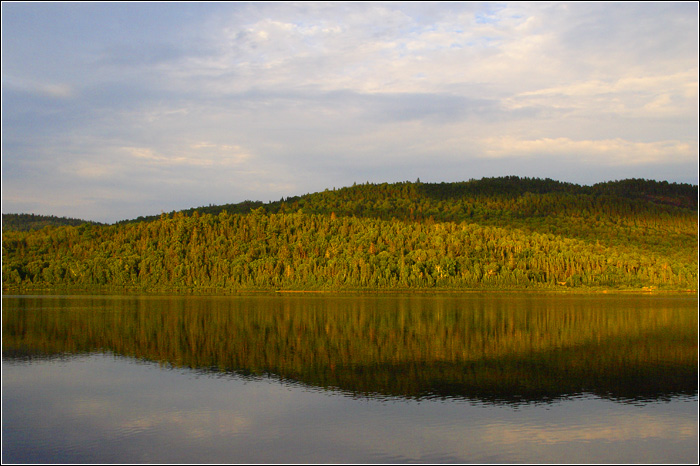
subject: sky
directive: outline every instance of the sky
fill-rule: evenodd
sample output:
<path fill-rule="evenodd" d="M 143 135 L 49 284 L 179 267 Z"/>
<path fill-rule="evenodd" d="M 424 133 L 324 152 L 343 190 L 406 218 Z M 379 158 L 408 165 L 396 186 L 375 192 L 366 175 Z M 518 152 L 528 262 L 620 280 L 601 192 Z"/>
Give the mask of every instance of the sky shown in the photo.
<path fill-rule="evenodd" d="M 448 182 L 499 176 L 548 178 L 585 185 L 630 177 L 698 184 L 698 2 L 512 2 L 424 2 L 40 3 L 2 2 L 2 212 L 55 215 L 109 223 L 173 210 L 254 200 L 268 201 L 367 182 Z"/>

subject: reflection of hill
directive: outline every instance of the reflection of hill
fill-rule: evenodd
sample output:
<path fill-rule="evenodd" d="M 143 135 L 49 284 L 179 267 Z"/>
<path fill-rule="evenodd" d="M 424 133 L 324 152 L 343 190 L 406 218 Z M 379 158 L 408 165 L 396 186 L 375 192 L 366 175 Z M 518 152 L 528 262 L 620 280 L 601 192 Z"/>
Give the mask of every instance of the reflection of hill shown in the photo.
<path fill-rule="evenodd" d="M 494 402 L 543 401 L 584 392 L 615 399 L 654 399 L 697 392 L 697 300 L 673 297 L 553 297 L 507 295 L 488 295 L 415 297 L 390 296 L 294 297 L 264 296 L 225 298 L 92 297 L 3 299 L 3 358 L 35 353 L 52 354 L 103 351 L 200 370 L 255 375 L 272 374 L 291 381 L 368 396 L 423 397 L 458 397 Z"/>
<path fill-rule="evenodd" d="M 547 401 L 571 395 L 590 393 L 606 398 L 630 400 L 661 399 L 676 395 L 691 395 L 697 393 L 697 369 L 689 364 L 630 364 L 609 362 L 591 367 L 577 366 L 586 348 L 578 348 L 572 351 L 554 351 L 531 358 L 503 358 L 470 363 L 414 363 L 374 365 L 342 368 L 321 381 L 312 383 L 327 383 L 329 387 L 339 387 L 348 392 L 369 396 L 391 396 L 417 398 L 466 398 L 498 403 L 514 403 L 536 401 Z M 598 349 L 598 353 L 615 352 L 614 344 L 609 347 Z"/>

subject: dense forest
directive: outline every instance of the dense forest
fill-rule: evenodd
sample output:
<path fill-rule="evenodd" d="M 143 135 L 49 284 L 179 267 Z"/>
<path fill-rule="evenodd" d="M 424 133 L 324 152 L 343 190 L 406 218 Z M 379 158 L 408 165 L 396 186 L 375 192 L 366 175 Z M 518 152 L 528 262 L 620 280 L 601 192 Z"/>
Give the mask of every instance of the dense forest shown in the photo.
<path fill-rule="evenodd" d="M 698 186 L 634 179 L 586 186 L 532 178 L 504 177 L 453 183 L 431 183 L 411 182 L 355 185 L 267 203 L 248 201 L 238 204 L 205 207 L 105 225 L 52 226 L 30 231 L 11 231 L 3 226 L 2 289 L 39 288 L 232 291 L 246 290 L 485 289 L 640 289 L 697 290 L 697 214 Z"/>

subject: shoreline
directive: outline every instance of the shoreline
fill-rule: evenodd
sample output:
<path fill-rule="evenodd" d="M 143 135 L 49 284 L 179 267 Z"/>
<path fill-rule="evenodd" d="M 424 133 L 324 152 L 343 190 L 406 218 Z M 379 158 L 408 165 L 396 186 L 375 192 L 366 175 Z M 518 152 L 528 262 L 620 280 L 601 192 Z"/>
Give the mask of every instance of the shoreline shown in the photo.
<path fill-rule="evenodd" d="M 681 295 L 698 294 L 698 289 L 658 289 L 645 287 L 636 289 L 592 288 L 521 288 L 503 289 L 491 288 L 439 289 L 420 288 L 412 289 L 308 289 L 233 289 L 211 288 L 163 288 L 143 289 L 136 287 L 87 287 L 65 288 L 43 287 L 9 287 L 2 290 L 2 296 L 49 295 L 86 295 L 93 294 L 118 296 L 123 295 L 134 295 L 153 296 L 160 295 L 183 296 L 231 296 L 251 294 L 270 295 L 326 295 L 357 294 L 377 295 L 412 294 L 416 295 L 425 294 L 506 294 L 510 293 L 527 294 L 576 295 L 599 295 L 603 294 L 612 295 L 626 294 L 631 295 Z"/>

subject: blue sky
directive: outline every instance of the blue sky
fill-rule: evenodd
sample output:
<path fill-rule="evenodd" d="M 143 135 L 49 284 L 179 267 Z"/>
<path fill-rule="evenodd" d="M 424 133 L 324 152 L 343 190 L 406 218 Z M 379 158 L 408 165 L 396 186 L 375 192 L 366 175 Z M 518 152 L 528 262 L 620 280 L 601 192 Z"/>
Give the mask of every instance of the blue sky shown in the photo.
<path fill-rule="evenodd" d="M 2 212 L 49 214 L 107 222 L 198 206 L 254 200 L 266 201 L 365 182 L 423 181 L 436 182 L 511 175 L 548 178 L 584 184 L 632 177 L 698 184 L 698 6 L 696 2 L 544 3 L 379 2 L 341 3 L 26 3 L 2 2 Z"/>

